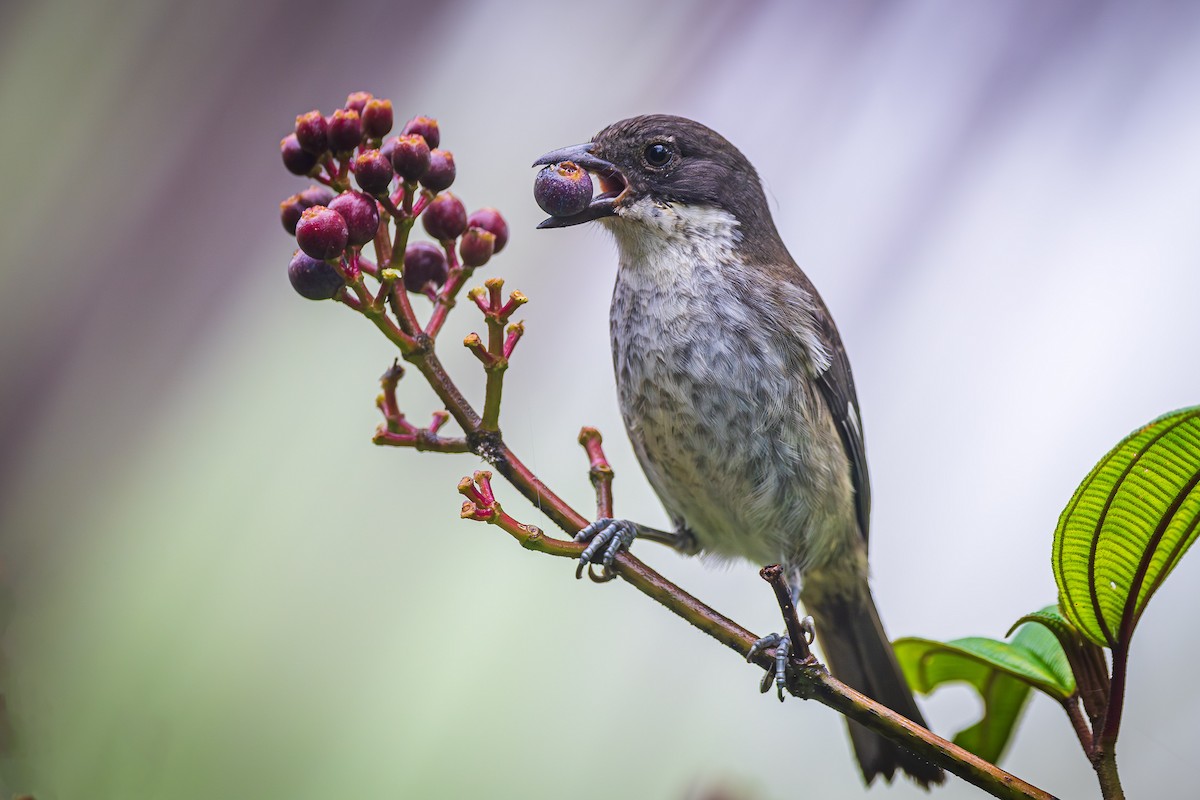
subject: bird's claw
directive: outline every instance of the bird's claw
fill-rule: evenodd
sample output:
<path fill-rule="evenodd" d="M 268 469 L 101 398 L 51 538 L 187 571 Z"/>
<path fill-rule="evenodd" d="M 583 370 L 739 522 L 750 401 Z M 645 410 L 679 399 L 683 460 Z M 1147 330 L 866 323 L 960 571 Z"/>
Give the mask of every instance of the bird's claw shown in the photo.
<path fill-rule="evenodd" d="M 637 534 L 637 525 L 627 520 L 608 518 L 599 518 L 579 531 L 573 539 L 577 542 L 588 542 L 588 545 L 580 556 L 576 576 L 581 576 L 584 568 L 593 563 L 598 563 L 605 568 L 610 568 L 619 551 L 629 548 Z"/>
<path fill-rule="evenodd" d="M 751 662 L 761 652 L 774 648 L 774 666 L 767 669 L 760 685 L 760 691 L 764 693 L 769 690 L 772 682 L 775 684 L 780 702 L 784 701 L 786 686 L 786 670 L 793 647 L 789 636 L 772 633 L 757 640 L 747 653 L 747 661 Z M 805 651 L 815 638 L 814 619 L 807 615 L 799 624 L 805 640 Z"/>

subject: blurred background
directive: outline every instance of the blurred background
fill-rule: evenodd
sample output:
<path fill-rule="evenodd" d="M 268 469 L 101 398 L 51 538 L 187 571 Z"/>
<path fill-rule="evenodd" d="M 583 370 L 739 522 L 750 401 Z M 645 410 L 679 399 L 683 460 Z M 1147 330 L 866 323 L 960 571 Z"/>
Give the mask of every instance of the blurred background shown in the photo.
<path fill-rule="evenodd" d="M 2 789 L 48 800 L 131 798 L 523 797 L 854 797 L 863 793 L 839 717 L 820 705 L 758 696 L 758 672 L 624 585 L 575 583 L 572 564 L 523 552 L 497 530 L 459 520 L 455 484 L 478 460 L 372 447 L 377 379 L 394 354 L 365 322 L 338 306 L 299 299 L 284 275 L 294 244 L 278 224 L 278 202 L 307 184 L 283 171 L 277 146 L 299 112 L 335 109 L 353 89 L 393 99 L 399 124 L 417 112 L 439 118 L 467 208 L 499 206 L 514 229 L 508 249 L 485 269 L 528 295 L 526 334 L 507 377 L 504 429 L 515 450 L 581 511 L 594 508 L 577 429 L 598 425 L 616 470 L 617 513 L 656 526 L 667 521 L 632 457 L 617 412 L 606 327 L 616 250 L 602 230 L 535 231 L 531 160 L 632 114 L 666 111 L 695 118 L 726 134 L 761 170 L 783 237 L 832 307 L 852 358 L 864 413 L 874 492 L 872 558 L 875 593 L 892 636 L 1001 636 L 1015 618 L 1056 599 L 1048 555 L 1057 515 L 1094 462 L 1133 427 L 1200 398 L 1195 352 L 1200 281 L 1200 5 L 1177 2 L 608 2 L 601 4 L 447 2 L 8 2 L 0 5 L 0 136 L 6 185 L 0 228 L 0 560 L 4 578 Z M 1179 796 L 1192 782 L 1200 699 L 1193 689 L 1200 568 L 1192 557 L 1164 587 L 1136 637 L 1119 763 L 1130 796 Z M 1034 697 L 1003 766 L 1061 797 L 1098 796 L 1093 776 L 1059 708 Z M 644 544 L 635 550 L 665 574 L 758 633 L 779 627 L 772 595 L 749 564 L 718 571 Z M 946 736 L 974 721 L 980 707 L 966 689 L 946 689 L 924 702 L 933 728 Z M 443 358 L 478 399 L 479 367 L 454 344 L 479 322 L 465 306 L 443 335 Z M 431 392 L 406 379 L 400 400 L 416 420 L 435 409 Z M 499 490 L 507 509 L 526 522 L 546 524 L 513 490 Z M 937 798 L 981 796 L 956 778 Z M 874 795 L 923 797 L 907 783 Z"/>

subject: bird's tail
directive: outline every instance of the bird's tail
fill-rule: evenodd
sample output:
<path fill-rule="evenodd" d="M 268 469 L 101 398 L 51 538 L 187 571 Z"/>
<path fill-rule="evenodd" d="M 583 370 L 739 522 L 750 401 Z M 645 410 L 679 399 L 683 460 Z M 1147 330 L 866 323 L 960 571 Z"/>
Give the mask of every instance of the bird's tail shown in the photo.
<path fill-rule="evenodd" d="M 864 583 L 862 590 L 850 596 L 823 592 L 801 593 L 805 607 L 815 618 L 817 634 L 832 675 L 857 690 L 917 723 L 927 727 L 898 663 L 892 647 L 886 635 L 869 589 Z M 941 769 L 886 738 L 869 730 L 856 722 L 848 720 L 850 737 L 865 781 L 869 784 L 880 774 L 890 782 L 898 767 L 924 788 L 943 782 L 945 776 Z"/>

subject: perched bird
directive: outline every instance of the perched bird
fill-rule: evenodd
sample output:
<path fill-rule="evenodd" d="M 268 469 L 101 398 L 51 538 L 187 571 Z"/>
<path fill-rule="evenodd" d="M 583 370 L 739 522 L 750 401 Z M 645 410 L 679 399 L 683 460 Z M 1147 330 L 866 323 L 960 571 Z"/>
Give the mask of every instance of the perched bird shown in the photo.
<path fill-rule="evenodd" d="M 545 154 L 534 165 L 573 162 L 599 179 L 599 192 L 581 212 L 545 220 L 539 227 L 562 227 L 597 220 L 613 233 L 619 249 L 619 267 L 610 313 L 611 340 L 621 412 L 638 459 L 676 528 L 669 533 L 624 520 L 597 520 L 576 538 L 593 539 L 585 559 L 609 560 L 636 536 L 669 544 L 682 552 L 784 565 L 794 591 L 816 622 L 816 632 L 833 675 L 919 724 L 925 725 L 883 628 L 869 588 L 867 563 L 870 493 L 859 408 L 847 355 L 826 305 L 780 241 L 756 170 L 737 148 L 706 126 L 677 116 L 651 115 L 622 120 L 604 129 L 590 142 Z M 892 777 L 898 767 L 924 786 L 944 780 L 942 770 L 852 721 L 849 732 L 865 781 Z"/>

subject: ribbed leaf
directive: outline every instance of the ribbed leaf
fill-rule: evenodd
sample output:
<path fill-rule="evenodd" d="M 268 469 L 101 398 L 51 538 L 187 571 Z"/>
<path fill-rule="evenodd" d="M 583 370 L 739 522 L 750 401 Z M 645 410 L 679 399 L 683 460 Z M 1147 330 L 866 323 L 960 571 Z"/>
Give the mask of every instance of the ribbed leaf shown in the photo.
<path fill-rule="evenodd" d="M 909 638 L 896 640 L 894 648 L 909 684 L 917 691 L 927 695 L 942 683 L 964 681 L 976 689 L 984 703 L 984 714 L 977 723 L 957 733 L 954 742 L 994 764 L 1003 753 L 1032 688 L 1036 688 L 1059 700 L 1069 697 L 1075 690 L 1075 683 L 1062 650 L 1053 634 L 1039 625 L 1025 625 L 1010 643 L 979 637 L 971 637 L 944 643 L 925 639 Z"/>
<path fill-rule="evenodd" d="M 1054 538 L 1052 562 L 1062 610 L 1069 621 L 1091 642 L 1111 648 L 1127 643 L 1149 599 L 1195 539 L 1200 525 L 1200 406 L 1167 414 L 1128 436 L 1107 454 L 1085 479 L 1062 514 Z"/>

